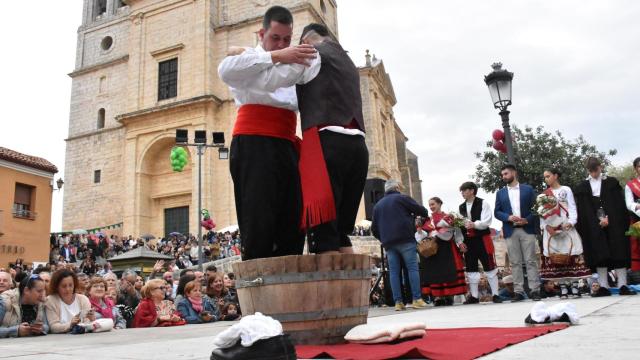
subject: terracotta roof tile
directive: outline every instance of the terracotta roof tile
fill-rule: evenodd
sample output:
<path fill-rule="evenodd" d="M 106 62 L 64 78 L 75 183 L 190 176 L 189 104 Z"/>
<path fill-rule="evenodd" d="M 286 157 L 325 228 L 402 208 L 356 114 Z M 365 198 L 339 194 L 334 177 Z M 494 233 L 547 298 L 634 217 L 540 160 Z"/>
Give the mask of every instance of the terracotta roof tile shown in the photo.
<path fill-rule="evenodd" d="M 58 171 L 57 167 L 46 159 L 34 156 L 24 154 L 4 147 L 0 147 L 0 159 L 11 162 L 54 173 L 57 173 Z"/>

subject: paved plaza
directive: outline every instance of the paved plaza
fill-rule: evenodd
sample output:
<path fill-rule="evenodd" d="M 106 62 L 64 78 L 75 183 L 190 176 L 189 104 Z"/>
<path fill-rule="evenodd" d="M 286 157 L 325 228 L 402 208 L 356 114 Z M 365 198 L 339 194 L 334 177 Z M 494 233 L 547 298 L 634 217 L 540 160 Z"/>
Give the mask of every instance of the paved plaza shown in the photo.
<path fill-rule="evenodd" d="M 110 359 L 194 359 L 202 360 L 209 359 L 212 337 L 233 324 L 232 322 L 220 322 L 211 324 L 182 326 L 173 328 L 132 329 L 98 334 L 74 335 L 50 335 L 40 338 L 0 339 L 0 359 L 39 360 L 88 359 L 93 360 Z M 483 358 L 485 359 L 595 359 L 608 357 L 616 359 L 637 359 L 640 348 L 640 296 L 623 297 L 613 296 L 604 298 L 584 298 L 573 300 L 581 317 L 579 325 L 512 346 Z M 482 327 L 503 327 L 524 326 L 523 321 L 534 303 L 529 301 L 519 303 L 485 304 L 409 310 L 399 313 L 387 308 L 375 308 L 370 311 L 369 323 L 425 321 L 430 328 Z M 546 303 L 553 304 L 561 301 L 555 299 Z"/>

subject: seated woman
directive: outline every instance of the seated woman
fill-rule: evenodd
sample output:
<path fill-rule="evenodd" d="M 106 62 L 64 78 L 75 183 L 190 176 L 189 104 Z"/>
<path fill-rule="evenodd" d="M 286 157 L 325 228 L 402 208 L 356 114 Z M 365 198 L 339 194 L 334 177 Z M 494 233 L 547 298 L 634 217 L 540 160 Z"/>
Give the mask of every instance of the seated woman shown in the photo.
<path fill-rule="evenodd" d="M 217 321 L 220 317 L 220 313 L 217 306 L 212 304 L 208 299 L 202 297 L 201 287 L 200 283 L 194 280 L 186 284 L 184 291 L 184 297 L 177 305 L 178 309 L 188 324 L 195 324 L 212 322 Z"/>
<path fill-rule="evenodd" d="M 18 288 L 5 291 L 0 296 L 0 338 L 13 337 L 21 337 L 42 335 L 46 335 L 49 331 L 44 304 L 46 296 L 45 283 L 38 275 L 33 275 L 22 280 Z"/>
<path fill-rule="evenodd" d="M 226 303 L 231 302 L 237 303 L 237 301 L 224 285 L 224 279 L 223 274 L 217 273 L 214 275 L 209 277 L 207 281 L 206 296 L 205 296 L 212 304 L 217 305 L 219 312 L 221 313 Z"/>
<path fill-rule="evenodd" d="M 183 320 L 172 301 L 164 300 L 165 294 L 165 281 L 161 279 L 151 279 L 143 287 L 141 291 L 143 299 L 140 302 L 136 310 L 132 327 L 158 327 L 184 325 L 187 321 Z"/>
<path fill-rule="evenodd" d="M 84 295 L 75 293 L 78 283 L 78 279 L 76 275 L 73 271 L 63 268 L 55 272 L 52 277 L 50 284 L 50 294 L 46 301 L 46 315 L 52 333 L 67 333 L 73 330 L 74 332 L 79 330 L 73 328 L 77 325 L 87 325 L 96 320 L 96 318 L 88 298 Z"/>
<path fill-rule="evenodd" d="M 96 319 L 112 319 L 114 324 L 113 329 L 126 329 L 126 321 L 121 314 L 119 310 L 115 305 L 114 301 L 106 294 L 107 282 L 102 277 L 96 276 L 91 279 L 87 291 L 92 308 L 95 313 Z"/>
<path fill-rule="evenodd" d="M 184 291 L 186 284 L 196 279 L 195 275 L 192 273 L 188 273 L 190 274 L 185 274 L 180 277 L 176 291 L 176 295 L 174 299 L 174 303 L 177 304 L 181 302 L 181 301 L 184 297 Z"/>

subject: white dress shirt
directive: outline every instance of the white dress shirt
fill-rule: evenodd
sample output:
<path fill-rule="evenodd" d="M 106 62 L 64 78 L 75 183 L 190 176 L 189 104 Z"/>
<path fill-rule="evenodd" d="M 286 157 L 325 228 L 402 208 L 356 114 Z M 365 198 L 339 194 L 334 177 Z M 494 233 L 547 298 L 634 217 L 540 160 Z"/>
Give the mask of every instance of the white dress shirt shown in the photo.
<path fill-rule="evenodd" d="M 519 183 L 514 186 L 507 186 L 508 194 L 512 210 L 512 215 L 519 217 L 521 216 L 520 201 L 520 196 Z"/>
<path fill-rule="evenodd" d="M 635 213 L 635 215 L 640 217 L 640 210 L 635 207 L 639 204 L 634 201 L 634 197 L 633 193 L 631 189 L 627 184 L 625 187 L 625 202 L 628 210 L 634 213 Z"/>
<path fill-rule="evenodd" d="M 588 178 L 592 191 L 592 195 L 596 197 L 599 197 L 601 192 L 601 184 L 603 178 L 601 174 L 598 178 L 592 178 L 590 175 Z"/>
<path fill-rule="evenodd" d="M 295 84 L 303 85 L 311 81 L 318 75 L 320 70 L 322 61 L 319 53 L 316 53 L 316 58 L 309 62 L 309 67 L 298 64 L 283 64 L 279 63 L 268 68 L 254 75 L 254 81 L 257 86 L 261 87 L 266 91 L 276 91 L 280 89 L 292 88 L 295 96 Z M 341 126 L 328 126 L 320 129 L 320 131 L 330 131 L 347 135 L 358 135 L 365 136 L 364 132 L 358 129 L 348 129 Z M 296 101 L 296 111 L 298 110 Z"/>
<path fill-rule="evenodd" d="M 484 230 L 488 228 L 491 224 L 493 218 L 492 213 L 491 207 L 487 201 L 483 200 L 482 203 L 482 209 L 481 216 L 480 220 L 474 221 L 474 229 L 480 230 Z M 466 208 L 469 220 L 471 218 L 471 209 L 473 204 L 473 200 L 472 202 L 466 202 Z"/>
<path fill-rule="evenodd" d="M 248 104 L 261 104 L 296 111 L 298 110 L 295 86 L 296 81 L 287 86 L 282 85 L 289 79 L 303 74 L 303 79 L 309 81 L 315 77 L 319 71 L 320 60 L 319 56 L 311 62 L 309 68 L 302 65 L 292 65 L 288 69 L 272 62 L 271 54 L 259 45 L 255 48 L 246 48 L 242 55 L 228 56 L 219 64 L 218 73 L 220 77 L 230 88 L 237 106 Z"/>

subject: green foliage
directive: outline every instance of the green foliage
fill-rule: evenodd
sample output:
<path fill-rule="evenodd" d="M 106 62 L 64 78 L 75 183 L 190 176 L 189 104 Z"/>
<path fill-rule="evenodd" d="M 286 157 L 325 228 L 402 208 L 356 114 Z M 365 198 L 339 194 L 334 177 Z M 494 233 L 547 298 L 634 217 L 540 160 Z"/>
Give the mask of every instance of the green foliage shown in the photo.
<path fill-rule="evenodd" d="M 636 177 L 636 174 L 632 163 L 624 166 L 612 166 L 607 169 L 607 174 L 616 178 L 620 183 L 623 188 L 628 181 Z"/>
<path fill-rule="evenodd" d="M 558 130 L 554 133 L 548 132 L 541 126 L 535 128 L 527 127 L 523 130 L 514 125 L 512 132 L 514 139 L 515 164 L 518 169 L 519 181 L 533 186 L 538 192 L 542 192 L 545 188 L 543 173 L 545 169 L 556 167 L 563 173 L 560 182 L 564 185 L 573 186 L 586 177 L 587 173 L 584 167 L 584 162 L 587 156 L 596 156 L 602 160 L 605 166 L 610 164 L 609 158 L 617 153 L 615 149 L 604 152 L 598 151 L 596 147 L 586 142 L 582 136 L 574 140 L 566 140 Z M 481 161 L 476 167 L 474 178 L 480 187 L 491 193 L 504 186 L 500 176 L 500 169 L 507 161 L 506 154 L 495 151 L 492 147 L 492 141 L 488 140 L 486 146 L 489 150 L 475 153 L 476 158 Z"/>

